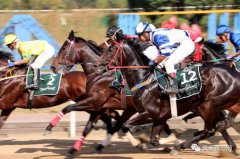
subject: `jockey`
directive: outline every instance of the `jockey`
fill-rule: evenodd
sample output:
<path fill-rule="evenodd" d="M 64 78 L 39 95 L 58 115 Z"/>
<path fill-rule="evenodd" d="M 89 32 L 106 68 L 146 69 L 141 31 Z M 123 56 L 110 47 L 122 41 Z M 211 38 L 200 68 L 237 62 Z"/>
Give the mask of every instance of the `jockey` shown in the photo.
<path fill-rule="evenodd" d="M 229 27 L 226 25 L 219 25 L 217 28 L 216 33 L 220 40 L 220 42 L 227 42 L 229 39 L 230 41 L 234 46 L 236 50 L 236 51 L 237 52 L 232 55 L 228 56 L 228 58 L 234 58 L 240 55 L 240 32 L 235 32 L 231 31 Z"/>
<path fill-rule="evenodd" d="M 202 62 L 202 52 L 201 50 L 203 39 L 200 34 L 194 31 L 190 30 L 186 30 L 184 31 L 188 32 L 190 38 L 194 43 L 196 49 L 194 54 L 193 55 L 193 60 L 196 62 Z M 175 29 L 175 25 L 171 22 L 170 21 L 166 21 L 162 23 L 161 28 L 171 29 Z"/>
<path fill-rule="evenodd" d="M 190 39 L 189 34 L 185 31 L 177 29 L 160 29 L 152 30 L 151 26 L 152 25 L 146 22 L 140 22 L 136 27 L 136 33 L 141 41 L 148 41 L 152 42 L 155 46 L 151 46 L 149 47 L 144 51 L 143 52 L 151 61 L 148 65 L 153 65 L 157 64 L 161 67 L 165 65 L 166 71 L 172 78 L 168 78 L 170 79 L 170 87 L 165 91 L 168 93 L 177 93 L 178 91 L 178 86 L 176 78 L 176 71 L 173 66 L 181 62 L 184 58 L 193 53 L 195 49 L 193 41 Z"/>
<path fill-rule="evenodd" d="M 20 42 L 15 34 L 8 34 L 4 39 L 4 45 L 6 45 L 12 50 L 13 50 L 17 49 L 22 59 L 20 61 L 12 62 L 11 62 L 7 65 L 10 67 L 17 65 L 27 64 L 29 63 L 34 72 L 33 79 L 33 84 L 25 88 L 28 89 L 38 89 L 39 85 L 40 77 L 40 69 L 46 62 L 48 60 L 54 56 L 54 49 L 47 41 L 43 40 L 37 40 L 24 42 Z M 35 59 L 33 62 L 29 59 L 31 58 L 32 59 L 35 55 Z"/>

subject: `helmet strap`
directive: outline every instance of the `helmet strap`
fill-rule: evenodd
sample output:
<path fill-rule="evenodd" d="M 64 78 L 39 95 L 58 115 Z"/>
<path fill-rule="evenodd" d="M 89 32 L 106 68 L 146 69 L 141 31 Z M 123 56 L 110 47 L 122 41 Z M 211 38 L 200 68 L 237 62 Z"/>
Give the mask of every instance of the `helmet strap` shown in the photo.
<path fill-rule="evenodd" d="M 144 34 L 144 33 L 149 25 L 149 23 L 146 24 L 148 25 L 146 25 L 141 33 L 137 33 L 140 35 L 140 34 Z M 145 38 L 145 37 L 144 36 L 144 38 Z"/>
<path fill-rule="evenodd" d="M 143 33 L 143 35 L 142 35 L 146 40 L 147 41 L 151 40 L 150 39 L 149 35 L 150 37 L 149 33 L 147 34 Z"/>
<path fill-rule="evenodd" d="M 147 23 L 147 24 L 144 28 L 142 32 L 143 33 L 144 33 L 149 25 L 149 23 Z"/>

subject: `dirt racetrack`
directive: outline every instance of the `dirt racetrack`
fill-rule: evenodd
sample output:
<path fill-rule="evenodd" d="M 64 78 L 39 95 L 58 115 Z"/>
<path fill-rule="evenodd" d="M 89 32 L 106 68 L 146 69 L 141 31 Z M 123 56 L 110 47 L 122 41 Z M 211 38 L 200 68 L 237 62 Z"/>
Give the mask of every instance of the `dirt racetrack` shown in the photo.
<path fill-rule="evenodd" d="M 101 154 L 97 153 L 94 148 L 98 142 L 105 138 L 105 131 L 102 129 L 97 130 L 93 130 L 87 138 L 84 146 L 81 151 L 75 155 L 71 157 L 67 154 L 67 150 L 73 145 L 77 137 L 73 138 L 69 138 L 67 131 L 57 131 L 48 136 L 42 136 L 42 132 L 38 131 L 35 132 L 30 130 L 26 130 L 22 131 L 18 129 L 18 130 L 7 133 L 6 132 L 0 133 L 1 138 L 0 145 L 0 159 L 59 159 L 72 158 L 95 159 L 168 159 L 172 158 L 179 159 L 212 159 L 221 157 L 220 151 L 196 151 L 191 149 L 183 150 L 180 154 L 176 156 L 172 156 L 168 153 L 171 151 L 167 148 L 160 147 L 154 147 L 148 144 L 148 151 L 142 151 L 132 146 L 125 137 L 119 138 L 118 134 L 114 135 L 111 146 L 105 148 Z M 218 134 L 213 137 L 200 143 L 203 145 L 209 145 L 226 146 L 226 143 L 222 139 L 222 137 Z M 228 130 L 232 136 L 235 142 L 240 146 L 240 136 L 236 132 L 236 131 L 231 128 Z M 195 131 L 190 125 L 189 128 L 179 139 L 183 139 L 190 138 L 192 133 Z M 166 146 L 172 149 L 173 144 L 165 145 Z M 230 156 L 228 157 L 235 158 L 240 158 L 239 156 Z M 238 153 L 240 153 L 240 149 L 238 147 Z"/>

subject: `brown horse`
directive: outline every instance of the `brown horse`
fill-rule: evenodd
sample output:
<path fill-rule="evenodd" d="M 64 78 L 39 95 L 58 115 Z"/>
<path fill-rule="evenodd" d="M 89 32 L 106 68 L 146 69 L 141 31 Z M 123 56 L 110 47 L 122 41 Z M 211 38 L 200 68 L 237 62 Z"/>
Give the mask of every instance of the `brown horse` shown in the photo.
<path fill-rule="evenodd" d="M 79 63 L 81 64 L 88 78 L 87 83 L 86 90 L 86 94 L 80 101 L 75 104 L 68 106 L 61 111 L 60 114 L 65 114 L 71 111 L 87 110 L 90 111 L 99 111 L 103 109 L 117 109 L 124 110 L 122 116 L 118 119 L 117 123 L 108 136 L 108 138 L 97 148 L 100 150 L 110 142 L 110 138 L 112 134 L 119 130 L 124 122 L 132 115 L 136 112 L 135 106 L 132 101 L 132 97 L 127 95 L 126 99 L 127 107 L 122 107 L 121 101 L 121 97 L 118 92 L 114 89 L 108 88 L 115 79 L 115 71 L 107 71 L 106 66 L 107 62 L 105 65 L 98 66 L 97 63 L 100 58 L 98 51 L 109 51 L 107 50 L 103 50 L 94 45 L 79 37 L 75 37 L 73 31 L 71 31 L 68 38 L 64 43 L 58 54 L 54 60 L 51 67 L 54 72 L 58 71 L 60 68 L 64 68 L 64 71 L 68 71 L 74 64 Z M 77 150 L 79 150 L 83 139 L 78 140 L 72 150 L 71 148 L 71 153 Z M 171 132 L 167 124 L 164 128 L 169 135 Z M 151 121 L 147 119 L 144 123 Z M 88 134 L 84 133 L 83 138 Z"/>
<path fill-rule="evenodd" d="M 1 127 L 3 123 L 15 108 L 20 108 L 29 109 L 27 104 L 28 102 L 29 94 L 28 90 L 25 90 L 25 86 L 27 68 L 25 66 L 13 67 L 7 67 L 8 60 L 11 56 L 8 57 L 2 54 L 0 56 L 0 67 L 1 65 L 0 72 L 0 109 L 2 110 L 0 120 Z M 86 81 L 86 77 L 84 72 L 75 71 L 70 73 L 63 75 L 58 94 L 54 96 L 34 96 L 33 99 L 32 108 L 37 108 L 35 109 L 51 107 L 61 104 L 70 100 L 74 101 L 78 101 L 79 97 L 81 97 L 85 92 L 86 84 L 85 86 Z"/>

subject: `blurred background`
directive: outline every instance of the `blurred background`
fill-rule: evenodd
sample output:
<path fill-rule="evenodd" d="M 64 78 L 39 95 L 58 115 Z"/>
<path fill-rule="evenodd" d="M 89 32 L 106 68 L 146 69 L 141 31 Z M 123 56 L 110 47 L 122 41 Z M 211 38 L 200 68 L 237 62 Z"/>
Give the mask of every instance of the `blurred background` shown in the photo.
<path fill-rule="evenodd" d="M 57 42 L 59 46 L 65 41 L 70 30 L 74 30 L 80 36 L 86 39 L 90 39 L 100 43 L 105 40 L 105 32 L 107 28 L 112 25 L 122 26 L 125 33 L 134 34 L 134 27 L 136 23 L 143 20 L 155 24 L 158 28 L 165 22 L 169 21 L 174 24 L 175 27 L 183 29 L 192 29 L 198 31 L 206 38 L 208 38 L 209 21 L 211 12 L 199 13 L 195 11 L 227 10 L 231 12 L 219 13 L 211 17 L 216 21 L 210 25 L 216 25 L 220 23 L 226 23 L 233 28 L 233 18 L 238 15 L 236 12 L 232 13 L 231 11 L 234 10 L 239 9 L 240 5 L 240 0 L 167 0 L 50 0 L 0 0 L 0 44 L 5 33 L 14 32 L 20 32 L 23 27 L 19 29 L 12 28 L 18 23 L 26 24 L 21 18 L 26 20 L 26 17 L 21 17 L 13 22 L 14 26 L 8 26 L 8 28 L 4 28 L 13 17 L 17 15 L 31 15 L 50 35 Z M 173 11 L 193 11 L 186 13 L 170 13 Z M 26 33 L 24 37 L 18 37 L 23 40 L 26 40 Z M 127 13 L 140 13 L 133 16 Z M 224 16 L 225 20 L 220 20 L 221 16 Z M 149 14 L 140 14 L 143 12 L 147 12 Z M 124 14 L 118 14 L 120 13 L 126 13 Z"/>

